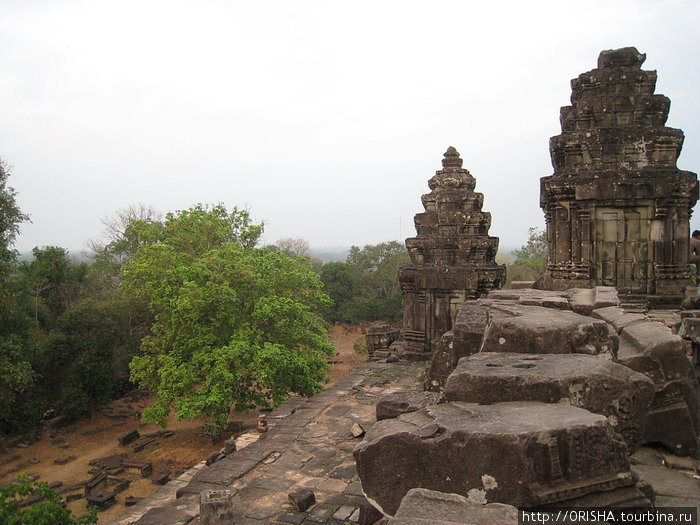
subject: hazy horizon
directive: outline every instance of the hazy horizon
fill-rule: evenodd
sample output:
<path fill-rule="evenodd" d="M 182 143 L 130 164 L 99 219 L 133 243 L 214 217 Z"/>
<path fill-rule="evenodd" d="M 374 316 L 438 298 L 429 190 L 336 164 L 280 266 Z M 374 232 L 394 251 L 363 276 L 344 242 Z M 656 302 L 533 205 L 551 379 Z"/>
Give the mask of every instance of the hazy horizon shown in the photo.
<path fill-rule="evenodd" d="M 414 236 L 413 216 L 422 210 L 421 199 L 448 146 L 456 147 L 485 197 L 483 209 L 493 214 L 491 233 L 505 246 L 520 246 L 527 241 L 528 227 L 545 225 L 539 205 L 539 178 L 552 174 L 548 145 L 549 138 L 560 133 L 559 107 L 569 104 L 571 79 L 594 68 L 601 50 L 632 46 L 648 56 L 643 68 L 659 72 L 656 91 L 672 100 L 668 126 L 683 129 L 687 138 L 677 166 L 697 173 L 700 168 L 700 70 L 695 66 L 700 49 L 700 4 L 685 0 L 625 0 L 613 3 L 591 0 L 584 9 L 578 4 L 555 1 L 473 3 L 446 1 L 429 4 L 406 1 L 335 3 L 313 0 L 299 4 L 273 0 L 263 3 L 124 1 L 93 0 L 89 2 L 4 0 L 0 5 L 0 116 L 0 157 L 13 166 L 9 185 L 17 189 L 19 206 L 34 222 L 23 225 L 15 247 L 20 251 L 51 244 L 80 250 L 89 239 L 102 237 L 102 218 L 138 202 L 164 212 L 186 209 L 199 202 L 249 208 L 255 220 L 266 222 L 265 243 L 288 237 L 303 237 L 313 246 L 374 244 Z M 700 229 L 699 214 L 691 219 L 691 229 Z"/>

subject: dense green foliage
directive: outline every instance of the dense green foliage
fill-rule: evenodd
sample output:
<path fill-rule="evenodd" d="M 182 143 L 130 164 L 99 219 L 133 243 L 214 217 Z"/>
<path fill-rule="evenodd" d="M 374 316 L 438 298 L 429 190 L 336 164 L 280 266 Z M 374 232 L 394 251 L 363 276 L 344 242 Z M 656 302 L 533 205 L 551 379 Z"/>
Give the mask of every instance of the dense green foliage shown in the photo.
<path fill-rule="evenodd" d="M 85 525 L 98 523 L 97 511 L 96 507 L 90 507 L 86 513 L 78 518 L 74 518 L 71 511 L 59 504 L 61 497 L 44 482 L 29 483 L 26 475 L 21 475 L 19 484 L 11 484 L 0 488 L 0 524 L 9 525 Z M 20 509 L 16 497 L 24 498 L 36 494 L 40 494 L 44 500 L 25 509 Z"/>
<path fill-rule="evenodd" d="M 17 206 L 4 164 L 0 164 L 0 433 L 24 431 L 55 415 L 75 418 L 91 412 L 138 385 L 155 393 L 155 405 L 144 413 L 144 418 L 164 423 L 172 409 L 178 418 L 204 417 L 215 432 L 228 424 L 229 410 L 275 405 L 292 393 L 309 396 L 320 391 L 328 369 L 327 357 L 333 354 L 323 319 L 353 323 L 376 320 L 396 321 L 402 317 L 401 293 L 397 281 L 397 268 L 408 260 L 404 247 L 396 242 L 352 248 L 346 262 L 323 264 L 311 257 L 307 241 L 283 238 L 276 246 L 256 247 L 264 226 L 253 223 L 246 211 L 198 205 L 162 217 L 147 206 L 130 207 L 105 220 L 107 241 L 92 241 L 93 262 L 75 262 L 61 246 L 36 247 L 31 260 L 19 264 L 12 246 L 22 222 L 29 219 Z"/>
<path fill-rule="evenodd" d="M 547 262 L 547 248 L 546 231 L 533 227 L 528 229 L 529 235 L 527 243 L 517 250 L 513 252 L 513 261 L 507 266 L 507 278 L 508 282 L 523 280 L 535 280 L 543 276 L 546 270 Z"/>
<path fill-rule="evenodd" d="M 122 288 L 132 297 L 145 296 L 155 320 L 150 333 L 142 341 L 142 353 L 131 363 L 132 379 L 155 393 L 156 403 L 142 415 L 163 425 L 172 407 L 178 418 L 207 417 L 210 428 L 217 432 L 228 424 L 230 405 L 243 409 L 280 403 L 292 392 L 302 395 L 311 395 L 320 391 L 328 365 L 324 355 L 332 355 L 333 350 L 319 315 L 320 309 L 330 304 L 319 279 L 305 259 L 274 250 L 254 248 L 263 226 L 252 224 L 247 213 L 235 209 L 229 214 L 221 205 L 210 208 L 196 207 L 167 216 L 158 236 L 140 246 L 133 258 L 124 265 Z M 144 229 L 140 239 L 149 235 L 148 224 L 135 226 Z"/>
<path fill-rule="evenodd" d="M 352 247 L 345 263 L 336 262 L 328 263 L 321 268 L 320 275 L 326 291 L 335 304 L 326 310 L 325 315 L 329 321 L 355 323 L 380 320 L 391 322 L 397 322 L 402 318 L 403 310 L 402 294 L 398 282 L 398 268 L 409 261 L 408 255 L 403 245 L 395 241 L 373 245 L 368 245 L 361 249 L 356 246 Z"/>

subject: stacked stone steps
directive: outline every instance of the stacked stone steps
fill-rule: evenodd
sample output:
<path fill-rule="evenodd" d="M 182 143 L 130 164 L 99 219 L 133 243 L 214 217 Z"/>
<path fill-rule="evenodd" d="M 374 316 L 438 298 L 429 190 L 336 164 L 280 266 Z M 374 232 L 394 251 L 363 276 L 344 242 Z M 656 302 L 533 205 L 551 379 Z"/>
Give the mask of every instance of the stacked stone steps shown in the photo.
<path fill-rule="evenodd" d="M 427 392 L 408 399 L 383 400 L 376 409 L 378 421 L 354 452 L 365 495 L 388 515 L 394 515 L 403 496 L 413 487 L 460 494 L 473 502 L 497 502 L 524 508 L 545 508 L 555 506 L 596 506 L 605 507 L 650 506 L 652 495 L 630 470 L 627 454 L 642 443 L 659 442 L 682 456 L 694 452 L 698 409 L 692 388 L 692 373 L 680 339 L 662 323 L 651 321 L 644 315 L 624 313 L 610 288 L 557 292 L 524 289 L 493 292 L 485 299 L 465 302 L 458 311 L 454 329 L 444 335 L 431 364 L 427 379 L 443 393 Z"/>

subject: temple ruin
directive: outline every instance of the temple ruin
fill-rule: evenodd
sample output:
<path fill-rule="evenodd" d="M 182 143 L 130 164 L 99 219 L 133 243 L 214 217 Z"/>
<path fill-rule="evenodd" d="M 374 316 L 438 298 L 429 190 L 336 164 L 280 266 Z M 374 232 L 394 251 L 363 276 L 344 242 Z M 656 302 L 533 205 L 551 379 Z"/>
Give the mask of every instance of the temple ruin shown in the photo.
<path fill-rule="evenodd" d="M 405 339 L 413 354 L 432 352 L 423 393 L 389 393 L 376 404 L 376 422 L 353 452 L 364 493 L 385 516 L 420 516 L 413 501 L 432 499 L 436 508 L 463 506 L 451 515 L 470 515 L 469 504 L 499 503 L 520 508 L 585 507 L 653 507 L 655 493 L 631 466 L 628 455 L 643 445 L 660 445 L 679 457 L 695 454 L 700 423 L 695 372 L 688 357 L 689 341 L 697 347 L 699 320 L 694 316 L 668 325 L 647 314 L 625 312 L 622 301 L 643 297 L 679 305 L 689 280 L 689 217 L 698 197 L 697 176 L 675 166 L 683 141 L 683 131 L 665 127 L 670 101 L 654 92 L 656 72 L 640 70 L 645 57 L 632 48 L 601 52 L 597 68 L 572 81 L 572 105 L 561 109 L 562 134 L 549 141 L 554 174 L 541 179 L 541 205 L 547 217 L 548 271 L 539 288 L 497 290 L 505 275 L 493 261 L 498 240 L 487 236 L 491 216 L 481 212 L 482 195 L 473 193 L 474 183 L 452 147 L 445 155 L 444 167 L 430 182 L 431 193 L 422 197 L 427 212 L 415 216 L 418 237 L 405 240 L 412 262 L 398 274 L 405 297 Z M 669 327 L 681 324 L 686 342 Z M 442 493 L 459 494 L 464 500 L 456 501 Z"/>
<path fill-rule="evenodd" d="M 598 58 L 598 67 L 572 80 L 571 106 L 562 107 L 560 115 L 562 133 L 550 139 L 550 152 L 555 174 L 541 178 L 540 204 L 545 213 L 549 257 L 544 287 L 559 290 L 576 287 L 587 288 L 597 285 L 615 286 L 621 294 L 644 295 L 646 300 L 680 302 L 685 287 L 689 285 L 689 219 L 698 197 L 697 175 L 676 167 L 684 138 L 683 131 L 665 126 L 671 102 L 665 95 L 654 94 L 657 72 L 640 69 L 646 57 L 632 47 L 616 50 L 603 51 Z"/>
<path fill-rule="evenodd" d="M 462 168 L 463 161 L 454 147 L 449 147 L 442 160 L 443 170 L 438 170 L 428 183 L 431 192 L 421 197 L 425 212 L 415 215 L 416 237 L 406 239 L 406 246 L 412 262 L 399 270 L 399 280 L 404 296 L 404 327 L 405 355 L 409 357 L 422 357 L 431 355 L 433 341 L 452 328 L 458 306 L 466 300 L 480 297 L 505 283 L 505 267 L 495 264 L 499 238 L 487 236 L 492 221 L 490 213 L 482 211 L 483 194 L 474 192 L 476 181 L 467 169 Z"/>

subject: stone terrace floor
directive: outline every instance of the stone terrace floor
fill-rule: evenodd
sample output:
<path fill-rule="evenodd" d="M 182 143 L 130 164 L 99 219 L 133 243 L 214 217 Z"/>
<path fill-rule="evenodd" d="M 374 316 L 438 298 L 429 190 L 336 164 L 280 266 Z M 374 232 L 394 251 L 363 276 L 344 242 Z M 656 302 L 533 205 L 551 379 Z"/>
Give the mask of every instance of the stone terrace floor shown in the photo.
<path fill-rule="evenodd" d="M 293 397 L 268 416 L 269 430 L 254 442 L 255 434 L 245 435 L 236 440 L 239 450 L 208 467 L 201 463 L 138 504 L 112 524 L 167 525 L 198 523 L 200 491 L 227 489 L 233 493 L 235 525 L 272 523 L 303 524 L 319 523 L 338 524 L 358 522 L 360 505 L 364 502 L 352 452 L 361 439 L 352 437 L 351 428 L 357 422 L 367 431 L 375 421 L 375 403 L 384 394 L 400 390 L 421 390 L 420 379 L 426 363 L 364 363 L 319 395 L 306 399 Z M 302 487 L 314 490 L 317 503 L 305 512 L 297 512 L 288 501 L 287 494 Z"/>
<path fill-rule="evenodd" d="M 345 524 L 358 522 L 360 505 L 364 502 L 352 452 L 361 438 L 353 438 L 351 427 L 359 422 L 366 431 L 375 423 L 375 404 L 383 394 L 401 390 L 421 390 L 420 379 L 426 363 L 364 363 L 321 394 L 309 399 L 292 398 L 267 417 L 271 427 L 259 440 L 256 432 L 245 434 L 237 439 L 239 450 L 209 467 L 201 463 L 132 508 L 112 525 L 155 525 L 198 524 L 200 491 L 226 489 L 233 493 L 235 525 L 258 524 Z M 660 450 L 644 447 L 631 457 L 632 469 L 655 488 L 657 507 L 679 506 L 700 508 L 700 482 L 692 474 L 697 471 L 698 463 L 694 458 L 677 458 Z M 316 504 L 304 512 L 297 512 L 288 501 L 287 494 L 300 487 L 310 488 L 316 494 Z"/>

